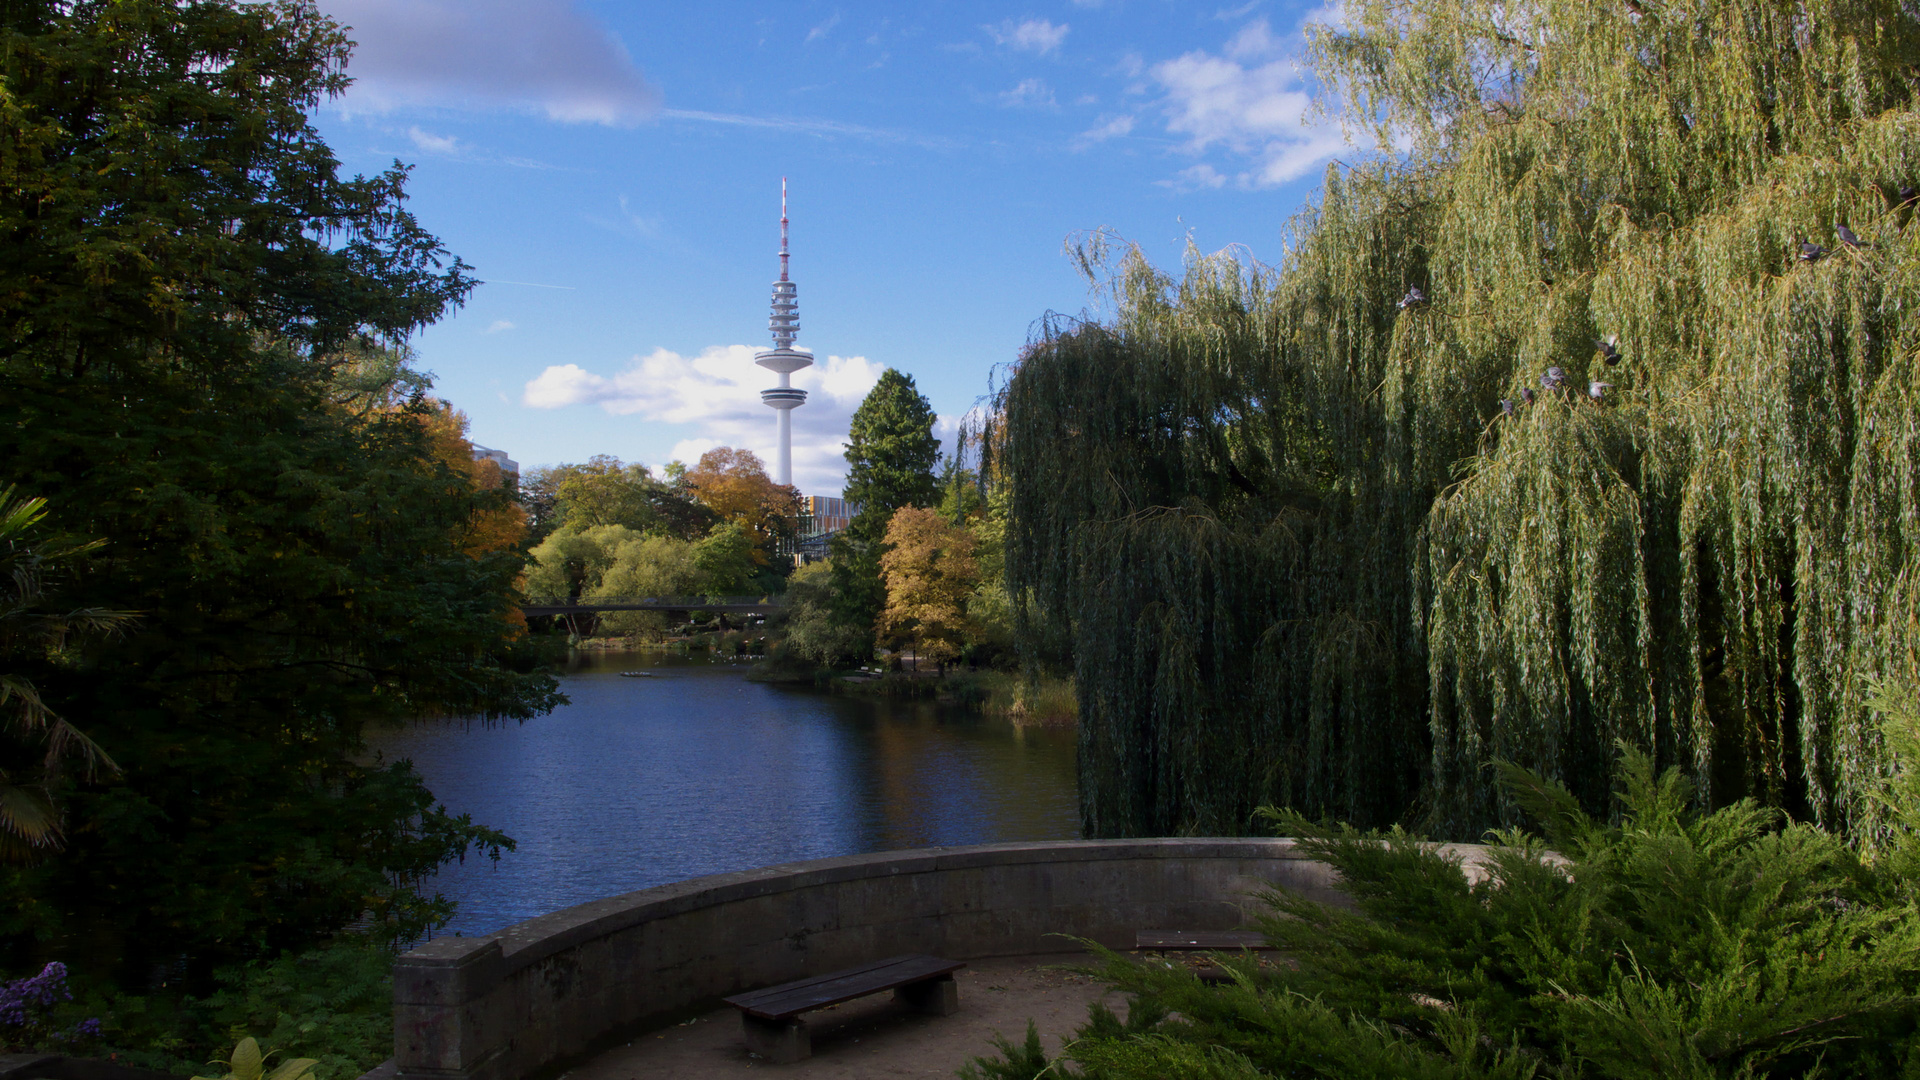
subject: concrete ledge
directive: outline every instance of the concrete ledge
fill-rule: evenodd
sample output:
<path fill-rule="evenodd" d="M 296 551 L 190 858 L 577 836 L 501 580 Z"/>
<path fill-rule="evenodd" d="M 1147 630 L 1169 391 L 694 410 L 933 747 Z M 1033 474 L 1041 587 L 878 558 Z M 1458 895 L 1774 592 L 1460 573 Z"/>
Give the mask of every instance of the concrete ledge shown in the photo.
<path fill-rule="evenodd" d="M 174 1074 L 126 1066 L 109 1060 L 73 1057 L 55 1054 L 27 1054 L 0 1055 L 0 1080 L 183 1080 Z"/>
<path fill-rule="evenodd" d="M 516 924 L 484 938 L 440 938 L 399 958 L 395 968 L 395 1080 L 519 1080 L 585 1057 L 639 1027 L 706 1008 L 724 996 L 900 953 L 921 952 L 959 960 L 1061 951 L 1060 933 L 1130 949 L 1136 930 L 1157 927 L 1220 931 L 1246 925 L 1256 907 L 1251 894 L 1273 886 L 1343 904 L 1329 868 L 1298 853 L 1289 839 L 1178 839 L 1001 844 L 913 850 L 801 862 L 692 880 L 587 903 Z M 1470 865 L 1475 852 L 1464 845 L 1459 852 Z"/>

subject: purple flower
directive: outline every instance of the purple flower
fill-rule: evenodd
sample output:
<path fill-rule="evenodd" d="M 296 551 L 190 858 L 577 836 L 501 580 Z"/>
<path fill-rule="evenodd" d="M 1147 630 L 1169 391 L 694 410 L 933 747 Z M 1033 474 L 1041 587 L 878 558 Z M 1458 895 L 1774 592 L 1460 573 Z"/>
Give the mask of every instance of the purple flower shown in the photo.
<path fill-rule="evenodd" d="M 43 1012 L 57 1003 L 72 1000 L 72 995 L 66 984 L 67 967 L 55 960 L 47 964 L 38 975 L 0 984 L 0 1029 L 11 1028 L 24 1031 L 40 1028 L 44 1021 Z"/>

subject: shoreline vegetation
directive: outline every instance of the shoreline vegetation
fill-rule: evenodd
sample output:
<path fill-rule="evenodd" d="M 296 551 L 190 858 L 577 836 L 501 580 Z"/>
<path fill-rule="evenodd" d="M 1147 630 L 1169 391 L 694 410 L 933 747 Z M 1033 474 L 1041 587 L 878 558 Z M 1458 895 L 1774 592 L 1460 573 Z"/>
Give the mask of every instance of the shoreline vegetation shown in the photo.
<path fill-rule="evenodd" d="M 861 667 L 822 667 L 785 656 L 766 654 L 767 636 L 733 631 L 657 641 L 637 641 L 622 637 L 589 637 L 572 646 L 583 652 L 637 651 L 738 657 L 755 661 L 747 677 L 756 682 L 809 687 L 857 696 L 933 700 L 940 704 L 957 706 L 1020 726 L 1069 728 L 1077 725 L 1078 699 L 1071 678 L 990 669 L 953 667 L 944 671 L 914 670 L 912 657 L 889 657 Z"/>

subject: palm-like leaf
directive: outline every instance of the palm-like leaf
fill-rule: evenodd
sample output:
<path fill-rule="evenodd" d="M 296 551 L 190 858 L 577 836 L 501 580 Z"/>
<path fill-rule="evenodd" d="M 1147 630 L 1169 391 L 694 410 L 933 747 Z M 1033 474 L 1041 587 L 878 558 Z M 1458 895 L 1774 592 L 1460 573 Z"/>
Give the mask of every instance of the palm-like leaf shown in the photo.
<path fill-rule="evenodd" d="M 58 843 L 58 812 L 44 789 L 14 784 L 0 777 L 0 829 L 33 848 L 55 847 Z"/>
<path fill-rule="evenodd" d="M 78 761 L 83 775 L 91 778 L 99 769 L 118 771 L 118 766 L 102 748 L 48 706 L 29 677 L 5 668 L 28 658 L 57 657 L 76 638 L 100 637 L 120 629 L 133 618 L 132 613 L 93 608 L 47 612 L 48 573 L 62 562 L 100 547 L 102 542 L 43 535 L 38 529 L 47 512 L 46 499 L 20 497 L 11 486 L 0 489 L 0 666 L 0 734 L 43 749 L 42 776 L 37 783 L 0 776 L 0 838 L 0 856 L 17 858 L 60 845 L 59 813 L 48 783 L 68 761 Z"/>

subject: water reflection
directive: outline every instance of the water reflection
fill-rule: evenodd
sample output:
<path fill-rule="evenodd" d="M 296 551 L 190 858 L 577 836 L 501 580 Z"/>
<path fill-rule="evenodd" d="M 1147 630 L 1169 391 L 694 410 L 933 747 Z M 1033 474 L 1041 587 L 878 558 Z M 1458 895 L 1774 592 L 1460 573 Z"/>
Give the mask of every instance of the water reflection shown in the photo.
<path fill-rule="evenodd" d="M 445 805 L 514 836 L 519 847 L 496 864 L 477 858 L 443 871 L 435 887 L 461 904 L 451 929 L 472 935 L 579 902 L 706 874 L 812 858 L 913 847 L 1077 836 L 1073 735 L 1066 731 L 1028 731 L 929 703 L 873 701 L 748 682 L 742 665 L 635 654 L 591 654 L 562 679 L 572 704 L 531 722 L 490 727 L 443 722 L 373 735 L 374 748 L 389 758 L 410 758 Z M 620 670 L 650 670 L 652 678 L 620 678 Z"/>

